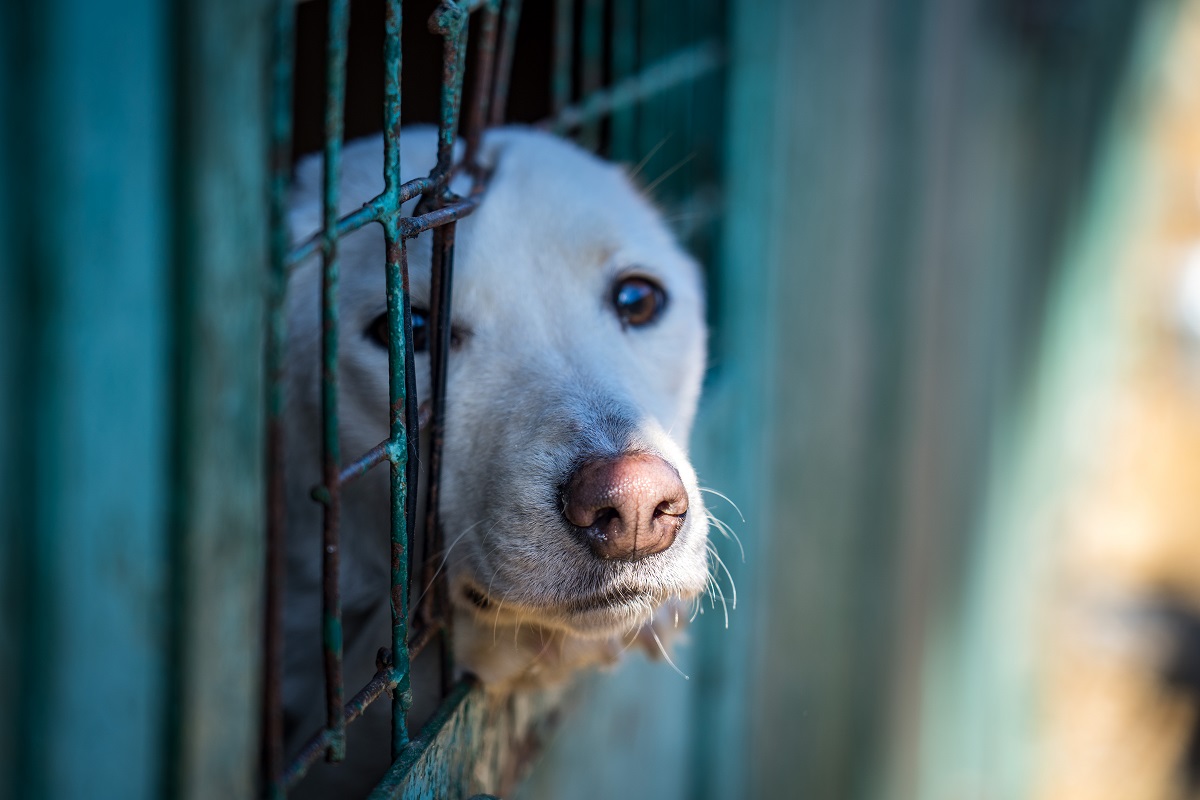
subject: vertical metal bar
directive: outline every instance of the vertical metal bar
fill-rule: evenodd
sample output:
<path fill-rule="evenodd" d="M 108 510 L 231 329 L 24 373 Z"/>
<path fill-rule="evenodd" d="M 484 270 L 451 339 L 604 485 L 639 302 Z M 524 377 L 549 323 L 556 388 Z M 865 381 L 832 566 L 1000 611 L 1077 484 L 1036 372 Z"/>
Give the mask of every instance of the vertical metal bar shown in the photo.
<path fill-rule="evenodd" d="M 552 84 L 552 116 L 557 116 L 569 103 L 572 92 L 572 82 L 574 22 L 574 0 L 556 0 Z"/>
<path fill-rule="evenodd" d="M 391 462 L 390 467 L 391 502 L 391 574 L 392 666 L 396 684 L 393 696 L 392 731 L 392 757 L 396 758 L 408 743 L 407 713 L 412 703 L 409 654 L 407 645 L 410 560 L 408 544 L 408 525 L 413 509 L 411 498 L 415 497 L 415 486 L 407 483 L 414 478 L 416 458 L 409 459 L 408 444 L 417 440 L 415 402 L 415 383 L 409 383 L 412 361 L 412 343 L 406 333 L 411 327 L 406 243 L 400 233 L 398 221 L 393 215 L 385 225 L 387 245 L 387 302 L 389 321 L 389 370 Z M 406 431 L 406 421 L 415 427 Z"/>
<path fill-rule="evenodd" d="M 612 74 L 609 85 L 614 85 L 634 74 L 637 67 L 638 53 L 638 0 L 613 0 L 612 57 Z M 615 110 L 611 118 L 609 157 L 618 161 L 635 161 L 634 148 L 636 117 L 636 106 L 631 105 Z"/>
<path fill-rule="evenodd" d="M 444 434 L 447 363 L 451 340 L 452 269 L 456 224 L 452 222 L 434 229 L 430 317 L 433 334 L 430 343 L 432 398 L 431 409 L 428 463 L 429 467 L 429 481 L 427 485 L 425 525 L 426 556 L 422 579 L 422 586 L 430 589 L 437 571 L 435 567 L 443 553 L 444 537 L 439 514 L 440 474 L 444 441 Z M 444 581 L 429 592 L 430 601 L 424 604 L 422 609 L 427 625 L 439 620 L 443 626 L 441 638 L 442 695 L 446 694 L 451 686 L 452 656 L 449 650 L 449 637 L 445 628 L 449 623 Z"/>
<path fill-rule="evenodd" d="M 490 124 L 494 126 L 504 123 L 507 112 L 507 100 L 511 75 L 511 70 L 521 10 L 521 0 L 508 0 L 504 4 L 499 50 L 495 70 L 495 78 L 492 90 Z"/>
<path fill-rule="evenodd" d="M 445 379 L 451 327 L 451 280 L 455 224 L 449 223 L 434 229 L 430 320 L 434 335 L 431 345 L 432 399 L 431 403 L 429 473 L 424 531 L 425 539 L 425 567 L 422 572 L 422 585 L 428 587 L 433 579 L 435 557 L 442 552 L 444 539 L 438 515 L 438 504 L 446 383 Z M 441 121 L 437 170 L 439 184 L 431 204 L 440 207 L 453 155 L 453 146 L 461 107 L 462 87 L 468 28 L 468 12 L 450 0 L 445 0 L 431 21 L 430 29 L 444 36 Z M 437 588 L 429 593 L 419 612 L 425 625 L 442 624 L 439 640 L 441 657 L 442 695 L 449 691 L 453 665 L 444 590 Z"/>
<path fill-rule="evenodd" d="M 384 176 L 389 213 L 384 223 L 386 247 L 386 287 L 389 322 L 389 443 L 391 506 L 391 652 L 393 677 L 396 683 L 393 693 L 391 753 L 395 759 L 408 743 L 407 713 L 411 705 L 410 657 L 408 648 L 409 542 L 415 513 L 417 449 L 419 441 L 412 345 L 407 332 L 411 327 L 406 246 L 399 228 L 400 188 L 402 181 L 400 156 L 402 63 L 402 0 L 388 0 L 385 12 L 384 66 L 385 72 L 384 105 Z"/>
<path fill-rule="evenodd" d="M 474 166 L 481 137 L 489 116 L 488 107 L 491 96 L 491 87 L 494 68 L 500 0 L 487 0 L 480 21 L 480 39 L 476 49 L 476 62 L 477 70 L 474 88 L 467 112 L 464 138 L 466 145 L 464 160 L 469 168 Z"/>
<path fill-rule="evenodd" d="M 322 460 L 323 483 L 327 491 L 322 541 L 323 576 L 323 643 L 326 684 L 327 726 L 331 732 L 328 759 L 333 762 L 343 760 L 345 751 L 345 725 L 340 591 L 338 578 L 340 493 L 340 450 L 337 396 L 338 310 L 337 306 L 338 260 L 337 224 L 341 151 L 343 138 L 343 117 L 349 5 L 348 0 L 330 0 L 326 71 L 327 91 L 325 112 L 324 219 L 322 294 L 322 415 L 323 433 Z"/>
<path fill-rule="evenodd" d="M 429 27 L 431 32 L 441 35 L 444 39 L 441 108 L 440 112 L 437 163 L 434 174 L 438 178 L 439 190 L 443 189 L 453 161 L 453 150 L 458 131 L 462 95 L 463 71 L 468 30 L 468 11 L 453 0 L 443 0 L 430 20 Z"/>
<path fill-rule="evenodd" d="M 581 96 L 587 98 L 602 86 L 604 69 L 604 0 L 584 0 L 581 43 L 582 66 L 581 73 Z M 595 120 L 583 125 L 580 134 L 580 143 L 588 149 L 596 149 L 599 143 L 600 120 Z"/>
<path fill-rule="evenodd" d="M 289 0 L 277 0 L 275 4 L 272 48 L 271 191 L 270 222 L 271 228 L 266 367 L 267 389 L 267 527 L 265 593 L 265 639 L 263 713 L 263 765 L 268 797 L 279 798 L 285 794 L 281 781 L 283 766 L 282 655 L 283 646 L 282 623 L 283 542 L 285 535 L 283 421 L 286 326 L 285 304 L 287 276 L 286 261 L 289 239 L 286 217 L 291 152 L 292 120 L 291 108 L 294 47 L 295 8 Z"/>
<path fill-rule="evenodd" d="M 383 104 L 384 158 L 384 180 L 390 211 L 394 214 L 399 212 L 399 189 L 402 182 L 400 156 L 402 49 L 402 0 L 388 0 L 385 10 L 384 63 L 384 100 Z"/>

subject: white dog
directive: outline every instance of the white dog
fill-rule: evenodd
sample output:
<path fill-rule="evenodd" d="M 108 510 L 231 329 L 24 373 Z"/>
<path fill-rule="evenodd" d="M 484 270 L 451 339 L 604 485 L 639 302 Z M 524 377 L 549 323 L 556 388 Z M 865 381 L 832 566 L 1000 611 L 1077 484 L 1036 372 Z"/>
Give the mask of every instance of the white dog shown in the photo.
<path fill-rule="evenodd" d="M 673 625 L 677 607 L 698 598 L 708 585 L 708 517 L 685 449 L 704 370 L 703 290 L 699 268 L 677 245 L 657 212 L 620 170 L 559 139 L 530 129 L 493 130 L 485 139 L 482 160 L 493 171 L 480 207 L 457 226 L 441 505 L 447 549 L 444 567 L 455 612 L 455 653 L 460 665 L 497 691 L 552 682 L 585 665 L 613 661 L 641 630 L 653 642 L 652 616 L 666 604 L 673 610 L 656 624 Z M 299 265 L 289 285 L 288 507 L 285 698 L 291 736 L 289 754 L 320 725 L 320 513 L 307 494 L 319 480 L 319 259 Z M 376 225 L 341 243 L 340 342 L 342 454 L 347 461 L 387 438 L 388 397 L 383 239 Z M 374 651 L 389 642 L 389 571 L 387 469 L 382 466 L 343 489 L 341 555 L 347 697 L 374 673 Z M 381 192 L 382 141 L 376 137 L 347 144 L 343 154 L 342 214 L 355 209 Z M 291 219 L 297 237 L 319 229 L 322 163 L 314 157 L 298 165 Z M 429 233 L 410 242 L 411 302 L 419 329 L 430 297 Z M 401 138 L 404 179 L 426 173 L 435 160 L 435 130 L 406 127 Z M 414 336 L 419 397 L 428 397 L 429 362 L 420 331 Z"/>

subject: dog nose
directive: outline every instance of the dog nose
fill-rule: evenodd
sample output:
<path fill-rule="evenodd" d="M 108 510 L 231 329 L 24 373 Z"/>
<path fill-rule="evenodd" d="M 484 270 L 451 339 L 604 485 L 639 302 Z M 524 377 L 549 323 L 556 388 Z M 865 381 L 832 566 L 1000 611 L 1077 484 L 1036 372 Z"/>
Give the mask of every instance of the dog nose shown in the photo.
<path fill-rule="evenodd" d="M 662 458 L 645 452 L 587 461 L 573 473 L 566 486 L 563 513 L 568 522 L 580 530 L 596 556 L 600 558 L 636 561 L 669 548 L 683 524 L 688 507 L 687 492 L 676 470 Z"/>

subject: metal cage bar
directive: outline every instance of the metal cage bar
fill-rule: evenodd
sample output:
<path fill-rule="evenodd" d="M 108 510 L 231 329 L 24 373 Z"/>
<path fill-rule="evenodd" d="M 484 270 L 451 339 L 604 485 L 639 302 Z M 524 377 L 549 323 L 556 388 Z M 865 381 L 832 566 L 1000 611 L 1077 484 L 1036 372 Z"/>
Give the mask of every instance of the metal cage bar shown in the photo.
<path fill-rule="evenodd" d="M 338 221 L 341 153 L 343 144 L 347 46 L 349 23 L 349 0 L 330 0 L 327 40 L 323 215 L 324 225 L 321 313 L 322 328 L 321 351 L 322 366 L 321 383 L 323 514 L 322 557 L 322 642 L 324 659 L 327 725 L 329 731 L 327 756 L 330 761 L 343 760 L 345 751 L 345 725 L 342 626 L 339 578 L 340 472 L 340 440 L 338 426 L 338 338 L 339 328 L 337 294 L 339 279 L 338 239 L 336 231 Z"/>
<path fill-rule="evenodd" d="M 381 653 L 377 664 L 381 673 L 389 667 L 394 678 L 392 717 L 392 757 L 398 756 L 408 742 L 407 717 L 412 701 L 410 678 L 410 656 L 407 644 L 409 544 L 415 516 L 419 431 L 409 297 L 409 281 L 406 246 L 397 218 L 403 199 L 400 153 L 402 55 L 401 50 L 402 0 L 389 0 L 385 11 L 384 164 L 385 194 L 395 212 L 383 221 L 386 252 L 386 284 L 389 337 L 389 438 L 387 445 L 391 499 L 390 544 L 391 589 L 390 598 L 392 620 L 390 654 Z"/>
<path fill-rule="evenodd" d="M 289 239 L 286 218 L 292 132 L 291 104 L 295 30 L 295 12 L 289 3 L 280 3 L 274 8 L 271 81 L 272 102 L 270 156 L 270 257 L 268 291 L 268 324 L 266 357 L 267 499 L 264 652 L 263 735 L 263 762 L 269 798 L 283 797 L 284 790 L 278 779 L 284 768 L 282 682 L 282 580 L 284 568 L 283 547 L 285 504 L 283 429 L 284 393 L 284 355 L 287 333 L 285 309 Z"/>

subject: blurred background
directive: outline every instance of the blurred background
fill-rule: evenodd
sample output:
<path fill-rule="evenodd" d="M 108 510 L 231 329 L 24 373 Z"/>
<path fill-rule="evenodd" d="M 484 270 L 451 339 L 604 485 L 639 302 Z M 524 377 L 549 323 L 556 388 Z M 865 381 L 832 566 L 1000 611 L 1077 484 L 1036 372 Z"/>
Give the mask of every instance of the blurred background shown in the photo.
<path fill-rule="evenodd" d="M 711 365 L 692 453 L 703 484 L 729 497 L 711 504 L 741 542 L 713 533 L 730 576 L 677 652 L 680 674 L 635 655 L 615 671 L 583 678 L 531 758 L 519 798 L 1010 798 L 1162 800 L 1200 796 L 1200 2 L 1192 0 L 733 0 L 527 0 L 522 13 L 508 118 L 529 124 L 582 108 L 603 87 L 629 87 L 636 101 L 558 127 L 631 168 L 708 271 Z M 0 571 L 0 797 L 257 797 L 263 509 L 263 306 L 265 289 L 271 12 L 268 0 L 179 4 L 53 0 L 0 7 Z M 346 123 L 349 138 L 380 129 L 382 1 L 352 5 Z M 325 3 L 296 5 L 295 157 L 320 147 Z M 405 120 L 436 118 L 439 43 L 423 27 L 435 2 L 405 2 Z"/>

